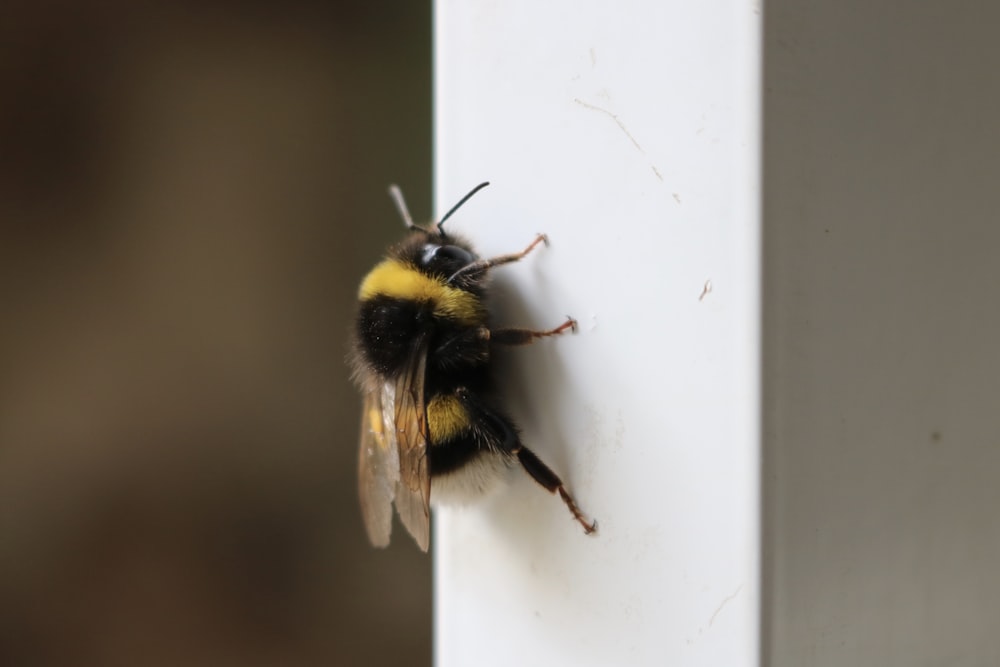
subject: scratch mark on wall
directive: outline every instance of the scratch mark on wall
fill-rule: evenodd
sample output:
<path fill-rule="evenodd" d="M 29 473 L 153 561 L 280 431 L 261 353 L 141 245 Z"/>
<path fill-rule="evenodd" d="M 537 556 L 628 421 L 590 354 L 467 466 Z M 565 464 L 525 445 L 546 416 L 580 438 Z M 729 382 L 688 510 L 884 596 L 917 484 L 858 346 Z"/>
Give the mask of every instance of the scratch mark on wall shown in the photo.
<path fill-rule="evenodd" d="M 698 300 L 701 301 L 710 293 L 711 293 L 713 288 L 711 280 L 707 280 L 704 284 L 703 290 Z"/>
<path fill-rule="evenodd" d="M 604 108 L 590 104 L 578 98 L 574 98 L 574 102 L 585 108 L 605 114 L 611 118 L 634 145 L 636 149 L 643 153 L 644 152 L 640 145 L 634 137 L 628 130 L 624 124 L 617 115 Z"/>
<path fill-rule="evenodd" d="M 711 616 L 709 620 L 709 627 L 711 627 L 717 617 L 727 604 L 736 598 L 743 588 L 743 584 L 739 584 L 741 585 L 730 595 L 723 599 L 717 608 Z"/>

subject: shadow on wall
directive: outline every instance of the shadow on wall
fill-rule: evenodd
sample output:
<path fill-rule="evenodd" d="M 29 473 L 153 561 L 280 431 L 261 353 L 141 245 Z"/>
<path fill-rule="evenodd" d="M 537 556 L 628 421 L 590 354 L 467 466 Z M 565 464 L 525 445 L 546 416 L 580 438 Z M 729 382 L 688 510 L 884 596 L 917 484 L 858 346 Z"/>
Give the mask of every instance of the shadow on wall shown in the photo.
<path fill-rule="evenodd" d="M 294 3 L 106 3 L 96 9 L 69 2 L 7 10 L 0 33 L 0 411 L 0 663 L 7 665 L 128 664 L 132 665 L 225 664 L 367 665 L 430 664 L 430 560 L 404 539 L 383 553 L 369 549 L 360 523 L 355 488 L 358 401 L 343 363 L 356 283 L 400 227 L 384 188 L 392 180 L 404 186 L 414 211 L 430 211 L 430 6 Z"/>

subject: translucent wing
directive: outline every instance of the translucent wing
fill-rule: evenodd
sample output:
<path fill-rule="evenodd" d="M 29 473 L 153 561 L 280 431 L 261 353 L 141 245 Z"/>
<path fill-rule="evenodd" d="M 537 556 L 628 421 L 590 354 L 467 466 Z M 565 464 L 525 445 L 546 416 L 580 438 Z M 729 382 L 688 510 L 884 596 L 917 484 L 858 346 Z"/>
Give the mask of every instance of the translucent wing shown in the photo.
<path fill-rule="evenodd" d="M 393 500 L 401 520 L 422 550 L 427 551 L 429 544 L 429 511 L 430 477 L 427 457 L 428 435 L 424 399 L 427 347 L 421 339 L 413 348 L 413 354 L 404 372 L 394 381 L 385 382 L 380 388 L 369 392 L 365 397 L 362 417 L 359 460 L 359 493 L 363 519 L 370 540 L 376 548 L 389 545 L 392 523 L 392 506 Z"/>
<path fill-rule="evenodd" d="M 370 391 L 365 397 L 362 415 L 359 461 L 359 494 L 362 514 L 369 539 L 375 547 L 384 547 L 389 544 L 392 525 L 392 503 L 400 475 L 398 448 L 393 420 L 394 410 L 392 405 L 388 411 L 383 401 L 387 393 L 383 391 Z"/>
<path fill-rule="evenodd" d="M 405 372 L 397 381 L 393 392 L 395 435 L 398 445 L 399 476 L 395 496 L 395 504 L 401 520 L 422 550 L 427 551 L 429 544 L 430 516 L 430 476 L 427 456 L 428 434 L 424 396 L 427 350 L 426 341 L 414 346 L 414 354 Z"/>

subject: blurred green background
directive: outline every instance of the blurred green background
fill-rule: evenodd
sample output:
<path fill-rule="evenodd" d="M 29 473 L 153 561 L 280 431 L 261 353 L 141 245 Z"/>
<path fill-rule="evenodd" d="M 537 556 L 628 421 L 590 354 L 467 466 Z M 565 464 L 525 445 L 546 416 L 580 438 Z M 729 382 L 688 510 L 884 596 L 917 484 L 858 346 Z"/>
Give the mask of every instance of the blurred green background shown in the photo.
<path fill-rule="evenodd" d="M 400 183 L 417 219 L 431 217 L 431 3 L 348 2 L 5 2 L 0 37 L 0 665 L 429 665 L 431 630 L 430 561 L 399 528 L 388 551 L 368 546 L 357 509 L 355 475 L 359 402 L 344 363 L 356 285 L 402 226 L 385 191 L 390 181 Z"/>

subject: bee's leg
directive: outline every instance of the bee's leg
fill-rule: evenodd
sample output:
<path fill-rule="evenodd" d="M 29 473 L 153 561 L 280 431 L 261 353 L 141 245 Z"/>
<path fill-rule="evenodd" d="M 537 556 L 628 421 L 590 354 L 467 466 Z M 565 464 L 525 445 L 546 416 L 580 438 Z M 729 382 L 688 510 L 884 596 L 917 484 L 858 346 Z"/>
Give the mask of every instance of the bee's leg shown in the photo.
<path fill-rule="evenodd" d="M 486 424 L 496 437 L 496 446 L 506 453 L 516 457 L 524 469 L 534 480 L 551 493 L 557 493 L 569 509 L 575 519 L 583 528 L 586 535 L 596 531 L 597 521 L 588 521 L 558 476 L 530 450 L 521 443 L 515 428 L 509 419 L 485 405 L 467 390 L 459 389 L 457 394 L 465 406 L 476 415 L 478 422 Z"/>
<path fill-rule="evenodd" d="M 495 329 L 490 331 L 490 342 L 503 345 L 522 345 L 529 344 L 540 338 L 558 335 L 563 333 L 568 329 L 574 332 L 577 330 L 577 321 L 569 316 L 566 322 L 553 329 L 544 331 L 536 331 L 527 329 L 511 328 Z"/>
<path fill-rule="evenodd" d="M 546 235 L 540 233 L 536 237 L 525 249 L 519 252 L 506 254 L 487 259 L 481 259 L 466 265 L 457 271 L 448 278 L 447 283 L 451 284 L 459 279 L 463 279 L 477 276 L 494 267 L 518 261 L 528 255 L 539 243 L 548 243 Z"/>
<path fill-rule="evenodd" d="M 561 479 L 529 449 L 519 444 L 512 453 L 516 455 L 523 468 L 537 482 L 551 493 L 558 493 L 571 512 L 575 520 L 580 523 L 587 535 L 596 531 L 597 525 L 596 520 L 588 522 L 585 516 L 578 507 L 575 501 L 565 488 Z"/>

